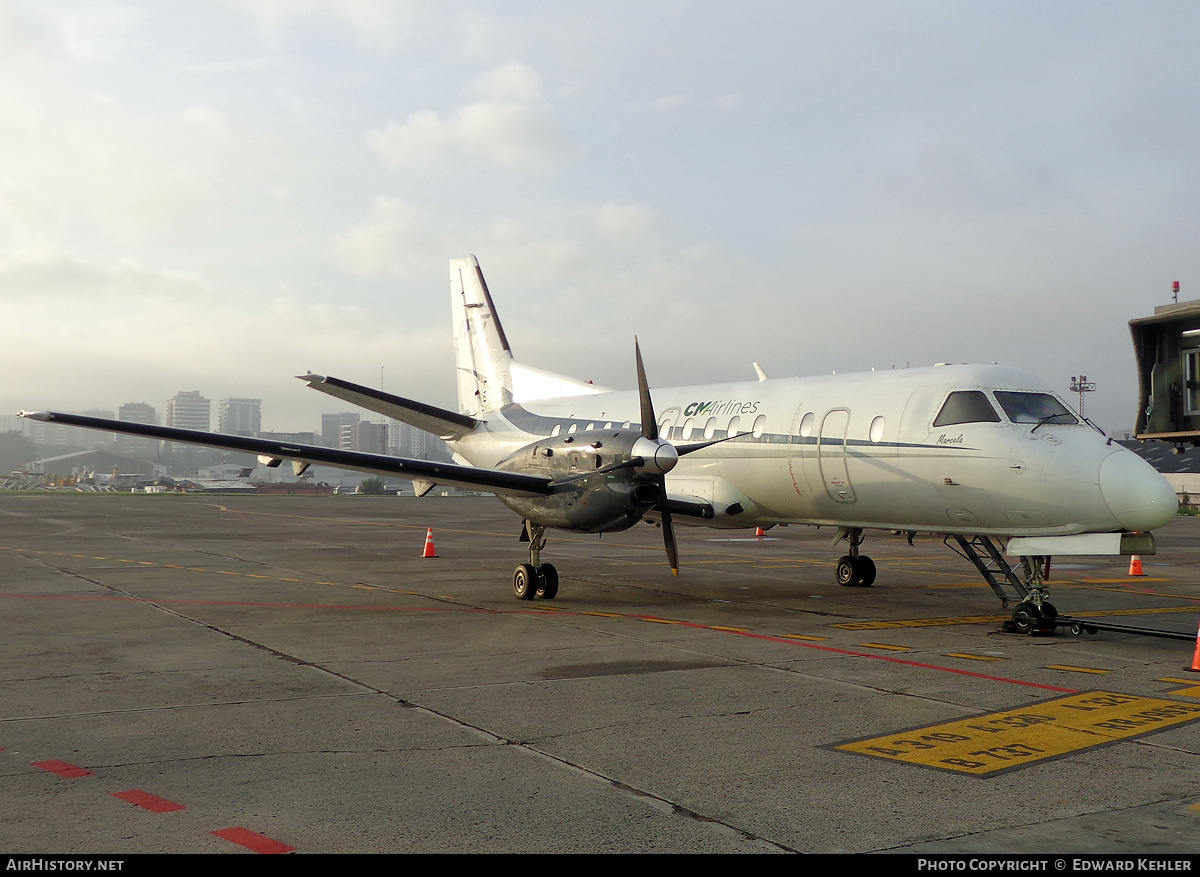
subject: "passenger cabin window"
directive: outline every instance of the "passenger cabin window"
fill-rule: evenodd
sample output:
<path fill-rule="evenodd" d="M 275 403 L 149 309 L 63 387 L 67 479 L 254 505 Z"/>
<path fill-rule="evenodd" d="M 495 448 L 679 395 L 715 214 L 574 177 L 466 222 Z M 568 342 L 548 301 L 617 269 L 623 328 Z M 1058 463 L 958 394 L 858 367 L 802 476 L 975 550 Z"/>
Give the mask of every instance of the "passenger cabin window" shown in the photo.
<path fill-rule="evenodd" d="M 1006 391 L 995 391 L 995 395 L 1010 420 L 1015 423 L 1077 424 L 1078 419 L 1056 399 L 1052 395 L 1044 393 Z"/>
<path fill-rule="evenodd" d="M 987 397 L 982 391 L 974 390 L 970 391 L 955 391 L 949 395 L 932 424 L 937 427 L 959 424 L 983 422 L 1000 422 L 1001 419 L 992 406 Z"/>

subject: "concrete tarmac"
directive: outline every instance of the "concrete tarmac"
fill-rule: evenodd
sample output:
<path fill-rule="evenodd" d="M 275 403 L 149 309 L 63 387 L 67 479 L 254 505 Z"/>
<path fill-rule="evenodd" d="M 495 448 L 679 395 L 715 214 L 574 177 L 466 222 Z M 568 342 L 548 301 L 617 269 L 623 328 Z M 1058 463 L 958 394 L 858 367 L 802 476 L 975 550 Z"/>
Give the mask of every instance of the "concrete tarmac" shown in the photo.
<path fill-rule="evenodd" d="M 681 576 L 670 575 L 658 530 L 646 524 L 602 539 L 553 533 L 543 559 L 557 565 L 562 584 L 557 600 L 516 601 L 511 570 L 526 557 L 517 519 L 493 499 L 25 494 L 0 496 L 0 776 L 0 853 L 637 852 L 1200 853 L 1200 673 L 1189 674 L 1195 644 L 1112 633 L 1026 637 L 998 631 L 1005 612 L 971 566 L 935 539 L 870 534 L 863 548 L 880 568 L 873 588 L 837 587 L 830 529 L 777 528 L 758 540 L 746 533 L 680 528 Z M 1128 577 L 1128 558 L 1064 558 L 1052 571 L 1053 601 L 1063 614 L 1194 633 L 1200 615 L 1200 520 L 1181 517 L 1163 531 L 1141 578 Z M 429 526 L 439 558 L 420 557 Z"/>

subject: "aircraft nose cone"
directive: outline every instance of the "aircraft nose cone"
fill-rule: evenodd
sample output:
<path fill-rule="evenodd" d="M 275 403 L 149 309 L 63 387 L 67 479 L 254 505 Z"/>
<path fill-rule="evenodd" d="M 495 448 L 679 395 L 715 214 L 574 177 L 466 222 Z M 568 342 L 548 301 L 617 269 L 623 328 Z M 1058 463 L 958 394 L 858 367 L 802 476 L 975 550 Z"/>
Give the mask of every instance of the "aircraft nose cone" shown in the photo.
<path fill-rule="evenodd" d="M 1177 513 L 1178 503 L 1174 490 L 1156 470 L 1130 450 L 1110 454 L 1102 463 L 1099 474 L 1099 486 L 1104 499 L 1115 518 L 1127 531 L 1148 531 L 1167 525 Z"/>

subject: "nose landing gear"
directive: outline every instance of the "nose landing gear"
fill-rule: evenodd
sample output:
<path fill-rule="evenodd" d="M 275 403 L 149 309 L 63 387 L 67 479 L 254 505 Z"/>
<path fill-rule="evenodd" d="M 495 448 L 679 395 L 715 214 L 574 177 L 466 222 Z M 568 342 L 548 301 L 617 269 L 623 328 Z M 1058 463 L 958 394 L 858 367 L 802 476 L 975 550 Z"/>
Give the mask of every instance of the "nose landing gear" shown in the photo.
<path fill-rule="evenodd" d="M 1025 596 L 1014 608 L 1011 620 L 1004 626 L 1017 633 L 1027 635 L 1054 635 L 1058 613 L 1053 604 L 1049 602 L 1047 589 L 1045 585 L 1045 576 L 1048 571 L 1050 558 L 1039 556 L 1023 556 L 1024 582 L 1027 592 Z"/>
<path fill-rule="evenodd" d="M 1014 632 L 1025 635 L 1052 635 L 1055 630 L 1055 621 L 1057 614 L 1055 607 L 1050 602 L 1035 603 L 1031 600 L 1025 600 L 1018 604 L 1014 609 L 1011 620 L 1005 624 Z"/>

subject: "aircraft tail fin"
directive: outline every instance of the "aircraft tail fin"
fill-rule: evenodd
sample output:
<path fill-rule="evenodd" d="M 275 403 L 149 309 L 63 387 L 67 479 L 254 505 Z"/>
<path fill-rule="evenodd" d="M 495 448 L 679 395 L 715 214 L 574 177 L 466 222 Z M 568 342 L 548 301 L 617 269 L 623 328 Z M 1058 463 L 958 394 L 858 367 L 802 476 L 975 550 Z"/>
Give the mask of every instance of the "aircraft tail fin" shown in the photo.
<path fill-rule="evenodd" d="M 496 313 L 485 280 L 474 255 L 450 261 L 451 286 L 459 409 L 461 413 L 471 416 L 497 409 L 513 401 L 512 356 L 505 333 Z"/>
<path fill-rule="evenodd" d="M 523 364 L 515 361 L 476 257 L 472 255 L 461 259 L 451 259 L 450 266 L 459 409 L 461 413 L 473 417 L 514 402 L 609 392 L 609 388 Z"/>

